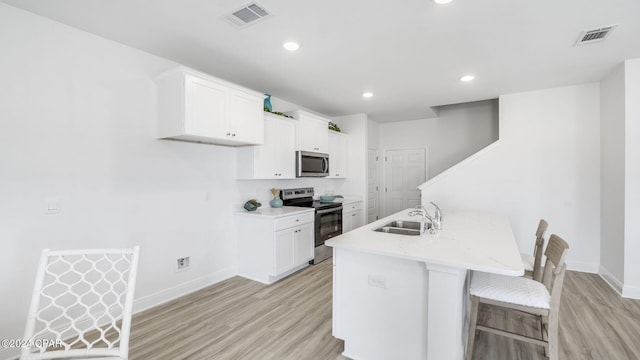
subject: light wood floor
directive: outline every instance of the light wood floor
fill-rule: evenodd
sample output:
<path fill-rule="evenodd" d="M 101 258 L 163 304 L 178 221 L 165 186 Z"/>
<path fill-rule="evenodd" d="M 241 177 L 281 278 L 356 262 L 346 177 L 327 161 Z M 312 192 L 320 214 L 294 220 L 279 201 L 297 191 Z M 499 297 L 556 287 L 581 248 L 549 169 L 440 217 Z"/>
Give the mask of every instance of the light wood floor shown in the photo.
<path fill-rule="evenodd" d="M 308 268 L 269 287 L 237 276 L 189 295 L 135 315 L 133 321 L 130 345 L 130 358 L 134 360 L 149 359 L 286 359 L 305 360 L 342 359 L 343 342 L 331 336 L 332 264 L 330 260 Z M 640 359 L 640 301 L 622 299 L 597 275 L 567 271 L 560 313 L 560 358 L 569 360 L 608 359 Z M 527 359 L 544 359 L 543 348 L 479 331 L 474 352 L 474 359 L 508 360 Z M 540 332 L 531 320 L 518 315 L 509 315 L 509 322 L 504 321 L 506 315 L 496 308 L 481 308 L 479 321 L 493 323 L 530 334 Z"/>

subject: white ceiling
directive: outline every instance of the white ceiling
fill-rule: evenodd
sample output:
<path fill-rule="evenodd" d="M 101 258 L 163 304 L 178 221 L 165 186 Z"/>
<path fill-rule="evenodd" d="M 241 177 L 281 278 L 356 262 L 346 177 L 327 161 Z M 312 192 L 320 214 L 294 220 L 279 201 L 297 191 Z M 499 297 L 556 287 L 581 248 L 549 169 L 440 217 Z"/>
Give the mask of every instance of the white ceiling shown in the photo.
<path fill-rule="evenodd" d="M 258 0 L 274 16 L 240 31 L 223 17 L 249 1 L 238 0 L 1 0 L 6 3 L 177 62 L 331 116 L 364 113 L 371 119 L 382 122 L 426 118 L 430 107 L 493 98 L 502 94 L 598 81 L 625 59 L 640 58 L 640 0 L 455 0 L 447 5 L 437 5 L 430 0 L 374 1 L 368 0 Z M 618 24 L 606 41 L 577 47 L 573 45 L 582 30 Z M 295 53 L 286 52 L 281 45 L 287 39 L 301 42 L 301 49 Z M 458 78 L 467 73 L 474 73 L 477 79 L 470 83 L 461 83 Z M 363 91 L 373 91 L 374 98 L 362 99 Z"/>

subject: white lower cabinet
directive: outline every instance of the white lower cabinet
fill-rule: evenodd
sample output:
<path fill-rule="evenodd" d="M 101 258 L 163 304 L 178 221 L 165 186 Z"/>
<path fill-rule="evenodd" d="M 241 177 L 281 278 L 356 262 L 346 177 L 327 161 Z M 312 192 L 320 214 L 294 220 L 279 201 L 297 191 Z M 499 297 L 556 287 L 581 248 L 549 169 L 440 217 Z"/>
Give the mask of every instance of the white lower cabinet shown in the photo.
<path fill-rule="evenodd" d="M 346 204 L 343 204 L 343 218 L 342 223 L 343 233 L 350 231 L 364 225 L 364 220 L 363 201 L 357 201 Z"/>
<path fill-rule="evenodd" d="M 288 229 L 277 231 L 275 237 L 275 257 L 273 273 L 271 275 L 275 277 L 284 273 L 302 264 L 306 263 L 313 258 L 313 222 L 303 225 Z"/>
<path fill-rule="evenodd" d="M 312 208 L 307 211 L 288 214 L 286 208 L 274 209 L 268 208 L 250 213 L 237 213 L 238 237 L 238 269 L 239 275 L 262 283 L 271 284 L 308 265 L 309 260 L 313 259 L 314 253 L 314 212 Z"/>

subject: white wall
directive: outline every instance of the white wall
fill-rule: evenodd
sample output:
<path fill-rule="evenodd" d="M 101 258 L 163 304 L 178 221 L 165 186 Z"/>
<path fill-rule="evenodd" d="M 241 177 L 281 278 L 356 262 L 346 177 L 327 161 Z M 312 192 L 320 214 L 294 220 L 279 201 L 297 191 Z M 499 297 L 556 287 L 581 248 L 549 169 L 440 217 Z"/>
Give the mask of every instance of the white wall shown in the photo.
<path fill-rule="evenodd" d="M 96 248 L 142 246 L 136 294 L 136 310 L 235 274 L 236 250 L 232 208 L 240 201 L 236 187 L 236 150 L 232 148 L 170 141 L 155 140 L 156 118 L 156 98 L 153 77 L 176 64 L 5 5 L 0 3 L 0 185 L 0 237 L 3 259 L 0 263 L 0 338 L 20 338 L 23 332 L 40 249 Z M 44 205 L 47 198 L 61 199 L 62 211 L 58 214 L 46 215 Z M 178 273 L 174 272 L 175 260 L 183 256 L 190 256 L 192 269 Z M 0 359 L 17 351 L 0 351 Z"/>
<path fill-rule="evenodd" d="M 550 224 L 549 233 L 556 233 L 569 242 L 571 249 L 567 261 L 571 269 L 594 272 L 598 271 L 599 255 L 600 214 L 599 117 L 599 84 L 582 85 L 500 96 L 500 140 L 421 186 L 425 205 L 434 200 L 445 210 L 466 210 L 489 211 L 508 214 L 521 251 L 531 253 L 533 249 L 534 234 L 539 218 L 546 218 Z M 446 226 L 446 213 L 442 226 Z"/>
<path fill-rule="evenodd" d="M 601 141 L 601 216 L 600 273 L 621 292 L 624 281 L 624 262 L 625 188 L 625 77 L 624 65 L 622 63 L 606 78 L 600 84 L 601 120 L 600 131 Z"/>
<path fill-rule="evenodd" d="M 437 107 L 438 118 L 405 121 L 379 124 L 379 143 L 380 149 L 395 149 L 428 147 L 428 178 L 435 176 L 450 167 L 498 139 L 498 100 L 489 100 Z"/>
<path fill-rule="evenodd" d="M 625 150 L 626 154 L 625 161 L 625 258 L 624 264 L 625 270 L 623 295 L 640 299 L 640 262 L 638 258 L 640 251 L 640 152 L 640 59 L 625 60 L 625 96 L 626 118 L 625 124 L 626 128 Z"/>

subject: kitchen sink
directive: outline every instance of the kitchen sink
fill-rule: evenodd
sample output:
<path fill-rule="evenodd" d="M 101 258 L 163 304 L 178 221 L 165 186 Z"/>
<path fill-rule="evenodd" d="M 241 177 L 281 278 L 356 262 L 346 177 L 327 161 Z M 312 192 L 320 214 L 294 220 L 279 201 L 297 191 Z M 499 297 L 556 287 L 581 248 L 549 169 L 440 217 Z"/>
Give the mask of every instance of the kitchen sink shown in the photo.
<path fill-rule="evenodd" d="M 420 227 L 421 223 L 419 222 L 399 220 L 396 220 L 377 228 L 373 230 L 379 232 L 398 234 L 405 235 L 411 235 L 413 236 L 420 235 Z"/>

